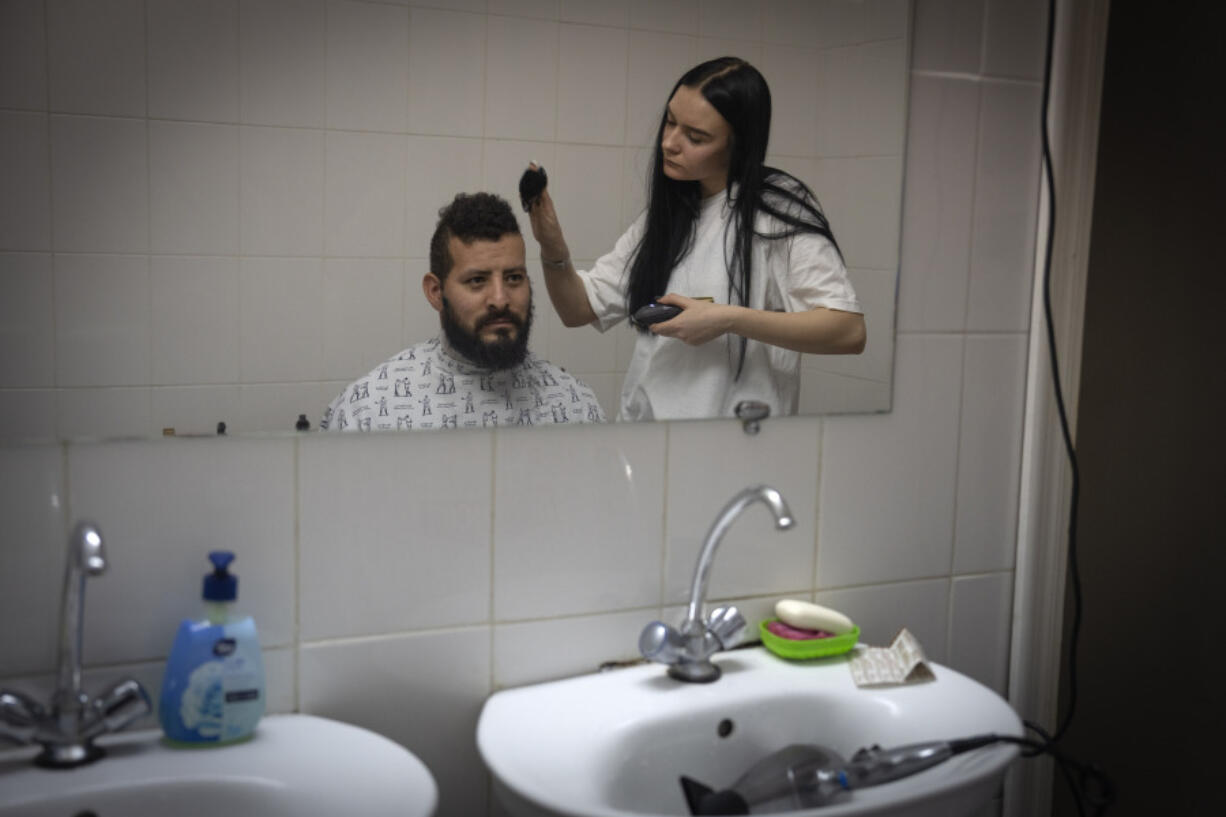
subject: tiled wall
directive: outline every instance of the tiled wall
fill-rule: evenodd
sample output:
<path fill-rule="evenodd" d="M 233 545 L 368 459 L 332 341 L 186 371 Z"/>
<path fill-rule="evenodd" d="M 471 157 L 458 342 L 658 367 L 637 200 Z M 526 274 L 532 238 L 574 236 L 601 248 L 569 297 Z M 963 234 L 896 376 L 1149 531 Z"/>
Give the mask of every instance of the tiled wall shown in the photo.
<path fill-rule="evenodd" d="M 499 813 L 482 785 L 472 734 L 480 705 L 492 689 L 592 670 L 599 661 L 633 655 L 639 628 L 652 617 L 679 615 L 697 544 L 719 507 L 734 491 L 755 480 L 775 484 L 801 522 L 794 531 L 776 533 L 761 508 L 750 510 L 725 539 L 711 580 L 712 596 L 741 602 L 750 617 L 762 615 L 780 595 L 810 597 L 845 611 L 863 627 L 865 641 L 883 643 L 905 624 L 933 657 L 1004 691 L 1007 668 L 1036 187 L 1041 4 L 990 0 L 916 3 L 894 403 L 891 414 L 770 420 L 755 438 L 726 421 L 336 440 L 313 435 L 263 439 L 139 441 L 0 449 L 0 620 L 0 684 L 38 691 L 51 681 L 64 536 L 72 520 L 93 515 L 107 536 L 114 569 L 88 583 L 86 651 L 91 689 L 107 677 L 131 672 L 155 689 L 176 621 L 194 613 L 206 550 L 223 545 L 239 551 L 240 603 L 257 617 L 266 647 L 271 708 L 318 713 L 368 726 L 405 743 L 429 765 L 441 785 L 441 815 Z"/>
<path fill-rule="evenodd" d="M 640 210 L 648 151 L 668 89 L 682 72 L 703 59 L 734 52 L 758 64 L 772 85 L 775 107 L 770 158 L 819 190 L 871 320 L 867 353 L 844 359 L 806 359 L 802 410 L 883 410 L 889 408 L 906 103 L 909 5 L 905 0 L 719 2 L 635 0 L 421 0 L 5 0 L 0 9 L 0 283 L 0 434 L 58 438 L 208 431 L 224 420 L 231 431 L 290 430 L 300 412 L 315 420 L 342 385 L 407 345 L 437 334 L 439 321 L 420 291 L 437 210 L 459 190 L 490 189 L 517 203 L 517 179 L 530 159 L 546 165 L 572 254 L 581 268 L 606 251 Z M 533 348 L 587 381 L 612 413 L 633 342 L 631 330 L 565 329 L 546 302 L 533 240 L 527 241 L 539 300 Z"/>

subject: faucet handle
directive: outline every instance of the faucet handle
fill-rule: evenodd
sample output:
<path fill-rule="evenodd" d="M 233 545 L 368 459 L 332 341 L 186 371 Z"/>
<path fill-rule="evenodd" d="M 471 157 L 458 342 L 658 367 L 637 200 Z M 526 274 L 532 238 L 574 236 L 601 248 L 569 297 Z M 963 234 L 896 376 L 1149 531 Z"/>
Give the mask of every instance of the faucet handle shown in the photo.
<path fill-rule="evenodd" d="M 116 683 L 92 701 L 87 721 L 83 726 L 82 732 L 89 739 L 105 732 L 119 732 L 134 721 L 152 711 L 150 699 L 146 691 L 138 681 L 128 678 Z"/>
<path fill-rule="evenodd" d="M 729 605 L 716 608 L 707 616 L 707 630 L 717 638 L 723 649 L 729 649 L 740 642 L 747 625 L 745 619 L 735 606 Z"/>
<path fill-rule="evenodd" d="M 29 743 L 37 731 L 39 724 L 46 716 L 46 711 L 37 701 L 21 692 L 6 689 L 0 691 L 0 736 L 20 744 Z"/>
<path fill-rule="evenodd" d="M 639 649 L 644 658 L 660 663 L 671 664 L 679 660 L 684 654 L 684 637 L 674 628 L 658 620 L 646 625 L 640 635 L 639 642 Z"/>

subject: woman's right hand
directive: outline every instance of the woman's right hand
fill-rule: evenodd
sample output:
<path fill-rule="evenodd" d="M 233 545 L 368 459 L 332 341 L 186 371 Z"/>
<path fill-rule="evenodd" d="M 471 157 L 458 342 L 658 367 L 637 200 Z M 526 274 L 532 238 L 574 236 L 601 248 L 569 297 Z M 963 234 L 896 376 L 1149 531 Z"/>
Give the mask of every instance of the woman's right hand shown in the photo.
<path fill-rule="evenodd" d="M 569 258 L 569 251 L 547 186 L 532 205 L 529 214 L 533 235 L 540 246 L 542 258 L 553 261 Z M 532 163 L 531 167 L 535 169 L 536 165 Z"/>

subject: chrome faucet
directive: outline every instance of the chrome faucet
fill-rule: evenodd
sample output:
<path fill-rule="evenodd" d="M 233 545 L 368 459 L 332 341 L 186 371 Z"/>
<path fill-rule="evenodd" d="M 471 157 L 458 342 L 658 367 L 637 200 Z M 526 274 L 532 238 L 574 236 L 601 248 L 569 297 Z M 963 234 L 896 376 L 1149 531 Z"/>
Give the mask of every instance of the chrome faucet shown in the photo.
<path fill-rule="evenodd" d="M 47 709 L 26 694 L 10 690 L 0 690 L 0 737 L 19 744 L 39 743 L 44 749 L 34 760 L 38 765 L 55 768 L 69 768 L 93 762 L 104 755 L 104 750 L 93 743 L 102 733 L 119 731 L 151 710 L 148 694 L 136 680 L 126 678 L 114 684 L 99 696 L 91 699 L 83 690 L 81 680 L 82 641 L 86 577 L 101 575 L 107 567 L 103 537 L 95 524 L 83 521 L 77 524 L 69 538 L 62 595 L 56 688 Z"/>
<path fill-rule="evenodd" d="M 746 627 L 745 617 L 732 605 L 715 608 L 704 622 L 702 615 L 709 574 L 717 547 L 730 526 L 750 504 L 760 501 L 768 506 L 774 515 L 777 529 L 783 530 L 792 527 L 794 521 L 787 505 L 777 490 L 766 485 L 756 485 L 745 489 L 734 496 L 716 518 L 703 543 L 695 569 L 686 617 L 678 630 L 658 620 L 648 624 L 640 634 L 639 649 L 644 658 L 669 665 L 668 674 L 678 680 L 704 683 L 718 680 L 722 671 L 709 660 L 715 652 L 737 645 Z"/>

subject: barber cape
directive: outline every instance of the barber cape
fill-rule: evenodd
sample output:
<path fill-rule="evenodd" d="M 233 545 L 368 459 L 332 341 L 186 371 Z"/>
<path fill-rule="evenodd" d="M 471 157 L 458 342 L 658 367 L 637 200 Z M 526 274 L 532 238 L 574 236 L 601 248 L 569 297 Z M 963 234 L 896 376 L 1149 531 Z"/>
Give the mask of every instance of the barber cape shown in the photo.
<path fill-rule="evenodd" d="M 440 336 L 403 350 L 345 388 L 328 406 L 319 424 L 321 430 L 357 431 L 459 428 L 605 422 L 606 417 L 591 389 L 572 375 L 529 352 L 520 365 L 500 371 L 479 367 L 451 348 Z"/>

